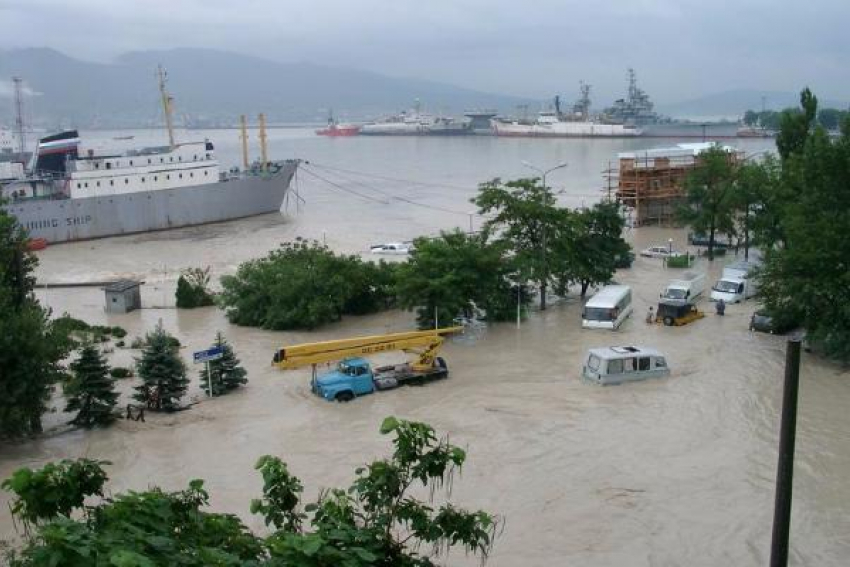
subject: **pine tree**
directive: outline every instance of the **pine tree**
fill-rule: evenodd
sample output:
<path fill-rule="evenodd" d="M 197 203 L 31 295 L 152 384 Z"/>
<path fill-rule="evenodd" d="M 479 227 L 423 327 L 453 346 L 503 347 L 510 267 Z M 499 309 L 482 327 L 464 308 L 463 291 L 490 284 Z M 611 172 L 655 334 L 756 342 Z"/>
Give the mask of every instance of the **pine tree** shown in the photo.
<path fill-rule="evenodd" d="M 78 411 L 71 423 L 83 427 L 91 427 L 97 425 L 107 425 L 113 421 L 115 417 L 112 411 L 117 402 L 118 396 L 114 389 L 114 381 L 109 375 L 109 370 L 105 360 L 94 345 L 88 344 L 81 349 L 79 358 L 70 365 L 73 376 L 72 380 L 66 391 L 69 396 L 65 411 Z"/>
<path fill-rule="evenodd" d="M 220 359 L 209 362 L 209 370 L 212 376 L 212 392 L 214 396 L 225 394 L 247 383 L 247 371 L 239 365 L 240 361 L 236 357 L 231 345 L 230 346 L 219 331 L 216 337 L 214 346 L 222 348 L 223 355 Z M 209 386 L 207 368 L 205 364 L 200 373 L 201 386 L 206 392 Z"/>
<path fill-rule="evenodd" d="M 147 405 L 148 409 L 171 411 L 178 409 L 179 399 L 185 394 L 189 381 L 186 376 L 186 368 L 175 346 L 175 341 L 160 325 L 152 333 L 147 334 L 146 343 L 141 358 L 136 360 L 137 373 L 143 383 L 135 388 L 136 392 L 134 399 Z"/>

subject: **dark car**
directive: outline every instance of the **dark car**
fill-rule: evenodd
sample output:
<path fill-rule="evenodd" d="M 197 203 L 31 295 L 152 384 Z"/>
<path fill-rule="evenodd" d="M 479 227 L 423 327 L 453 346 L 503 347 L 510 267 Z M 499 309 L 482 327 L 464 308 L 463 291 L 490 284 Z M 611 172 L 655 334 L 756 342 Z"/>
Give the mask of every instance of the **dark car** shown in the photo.
<path fill-rule="evenodd" d="M 784 334 L 797 326 L 789 320 L 772 316 L 768 311 L 761 309 L 754 312 L 751 318 L 749 329 L 755 331 L 776 334 Z"/>
<path fill-rule="evenodd" d="M 630 250 L 623 254 L 619 254 L 615 259 L 615 269 L 624 269 L 631 268 L 633 262 L 635 258 L 634 253 Z"/>
<path fill-rule="evenodd" d="M 688 243 L 694 246 L 708 246 L 710 239 L 708 235 L 701 233 L 688 233 Z M 715 233 L 715 238 L 714 247 L 720 249 L 732 247 L 731 239 L 727 236 L 725 237 Z"/>

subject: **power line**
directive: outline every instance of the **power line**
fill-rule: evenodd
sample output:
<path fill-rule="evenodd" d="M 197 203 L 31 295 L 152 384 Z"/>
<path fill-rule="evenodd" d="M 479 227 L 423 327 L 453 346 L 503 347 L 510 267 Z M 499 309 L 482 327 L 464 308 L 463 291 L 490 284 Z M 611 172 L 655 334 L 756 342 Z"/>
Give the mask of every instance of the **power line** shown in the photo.
<path fill-rule="evenodd" d="M 326 183 L 331 186 L 343 191 L 360 197 L 366 200 L 382 204 L 390 204 L 387 202 L 361 193 L 345 187 L 334 182 L 314 172 L 307 168 L 302 166 L 301 169 L 306 173 Z"/>
<path fill-rule="evenodd" d="M 366 177 L 370 177 L 381 180 L 405 183 L 413 185 L 427 186 L 439 188 L 448 188 L 467 191 L 471 188 L 468 187 L 437 183 L 424 182 L 367 173 L 322 164 L 318 164 L 314 162 L 310 162 L 311 165 L 325 169 Z"/>

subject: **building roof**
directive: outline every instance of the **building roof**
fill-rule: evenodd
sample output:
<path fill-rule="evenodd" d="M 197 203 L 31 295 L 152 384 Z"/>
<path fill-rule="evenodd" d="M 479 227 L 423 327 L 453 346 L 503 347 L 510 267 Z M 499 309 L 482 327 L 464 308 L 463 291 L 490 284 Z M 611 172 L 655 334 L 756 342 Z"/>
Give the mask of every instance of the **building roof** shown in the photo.
<path fill-rule="evenodd" d="M 733 147 L 719 144 L 716 142 L 702 142 L 698 143 L 682 143 L 672 147 L 656 148 L 630 152 L 622 152 L 618 154 L 618 158 L 623 159 L 652 158 L 677 157 L 691 157 L 696 156 L 714 147 L 720 148 L 730 153 L 736 151 Z"/>
<path fill-rule="evenodd" d="M 112 292 L 121 293 L 140 286 L 142 282 L 134 280 L 128 280 L 119 280 L 106 285 L 104 289 L 108 292 Z"/>

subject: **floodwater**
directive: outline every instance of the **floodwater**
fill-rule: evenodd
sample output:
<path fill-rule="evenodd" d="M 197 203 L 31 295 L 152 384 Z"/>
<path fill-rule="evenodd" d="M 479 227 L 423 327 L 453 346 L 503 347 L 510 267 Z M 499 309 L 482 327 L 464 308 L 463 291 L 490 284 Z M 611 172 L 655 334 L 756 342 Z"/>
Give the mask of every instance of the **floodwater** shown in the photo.
<path fill-rule="evenodd" d="M 206 478 L 214 509 L 238 513 L 253 529 L 262 530 L 262 522 L 248 513 L 249 500 L 262 490 L 253 465 L 262 454 L 280 455 L 304 481 L 308 500 L 324 487 L 347 485 L 356 466 L 388 453 L 390 444 L 376 430 L 388 414 L 427 422 L 468 450 L 468 463 L 454 483 L 453 503 L 499 513 L 506 523 L 488 564 L 495 566 L 582 566 L 765 565 L 769 555 L 785 339 L 747 331 L 753 303 L 729 306 L 725 318 L 712 315 L 680 329 L 646 325 L 642 319 L 666 281 L 676 275 L 657 260 L 641 258 L 615 278 L 633 287 L 635 313 L 618 332 L 580 329 L 580 298 L 570 295 L 522 322 L 492 325 L 480 336 L 446 344 L 443 352 L 452 372 L 449 381 L 366 396 L 348 404 L 327 403 L 309 394 L 309 369 L 281 372 L 269 366 L 273 351 L 283 344 L 411 329 L 414 315 L 400 311 L 349 319 L 314 332 L 273 332 L 230 326 L 220 309 L 173 310 L 174 281 L 183 267 L 210 265 L 216 276 L 234 271 L 237 265 L 299 235 L 323 240 L 336 250 L 361 254 L 370 243 L 401 240 L 455 226 L 477 229 L 482 219 L 469 215 L 476 183 L 497 176 L 511 178 L 530 173 L 521 160 L 546 168 L 567 160 L 570 166 L 548 176 L 564 204 L 575 206 L 598 199 L 604 186 L 601 173 L 620 151 L 665 144 L 658 140 L 544 140 L 380 138 L 320 139 L 303 130 L 273 130 L 270 137 L 273 157 L 297 156 L 312 161 L 299 176 L 300 205 L 292 195 L 285 213 L 202 227 L 51 247 L 40 253 L 39 280 L 54 283 L 132 276 L 143 278 L 143 310 L 125 315 L 106 315 L 98 288 L 40 290 L 39 297 L 57 313 L 67 312 L 91 322 L 125 326 L 133 337 L 151 329 L 159 320 L 184 343 L 183 356 L 208 345 L 218 329 L 228 336 L 249 373 L 249 387 L 226 397 L 205 400 L 194 368 L 190 398 L 201 402 L 185 413 L 149 416 L 146 424 L 121 421 L 107 430 L 53 432 L 35 441 L 0 447 L 0 478 L 23 466 L 38 466 L 50 460 L 81 456 L 110 460 L 111 492 L 157 484 L 177 490 L 193 478 Z M 850 376 L 846 370 L 803 353 L 791 537 L 791 562 L 795 565 L 845 566 L 850 553 L 850 412 Z M 666 352 L 673 374 L 667 379 L 603 388 L 581 382 L 579 370 L 588 347 L 638 343 Z M 669 241 L 685 249 L 684 231 L 644 227 L 627 233 L 636 250 Z M 201 133 L 217 141 L 223 162 L 239 159 L 235 131 Z M 0 539 L 14 537 L 4 493 L 0 497 Z M 118 349 L 110 355 L 115 364 L 129 364 L 135 352 Z M 446 564 L 473 565 L 477 561 L 454 552 Z M 48 426 L 56 427 L 69 418 L 60 411 L 45 417 Z M 748 153 L 768 147 L 764 141 L 744 141 Z M 722 266 L 702 264 L 712 281 Z M 136 142 L 154 134 L 139 131 Z M 388 353 L 380 361 L 400 358 Z"/>

